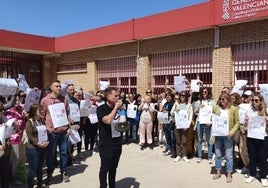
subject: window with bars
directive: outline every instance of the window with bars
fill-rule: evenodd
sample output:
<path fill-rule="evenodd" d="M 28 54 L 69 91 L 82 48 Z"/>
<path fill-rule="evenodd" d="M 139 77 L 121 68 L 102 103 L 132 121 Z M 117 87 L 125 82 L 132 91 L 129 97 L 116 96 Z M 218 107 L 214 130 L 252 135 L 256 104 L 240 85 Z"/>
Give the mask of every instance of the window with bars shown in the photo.
<path fill-rule="evenodd" d="M 256 90 L 258 89 L 258 84 L 268 83 L 267 70 L 268 62 L 268 41 L 255 41 L 257 42 L 253 42 L 238 44 L 236 44 L 232 46 L 233 59 L 234 71 L 235 79 L 238 80 L 248 80 L 247 88 L 249 89 Z"/>
<path fill-rule="evenodd" d="M 72 71 L 79 71 L 86 70 L 87 68 L 87 63 L 75 63 L 71 64 L 69 63 L 67 64 L 58 64 L 57 67 L 57 72 Z"/>
<path fill-rule="evenodd" d="M 21 53 L 4 51 L 0 51 L 0 77 L 3 78 L 12 78 L 16 79 L 20 73 L 24 75 L 26 80 L 30 87 L 35 87 L 42 88 L 42 56 L 40 55 Z"/>
<path fill-rule="evenodd" d="M 168 87 L 172 87 L 173 89 L 174 83 L 174 76 L 180 76 L 178 75 L 185 76 L 190 82 L 192 78 L 193 79 L 199 79 L 203 81 L 203 84 L 207 87 L 211 87 L 212 83 L 212 49 L 210 46 L 205 48 L 191 49 L 171 52 L 167 52 L 155 54 L 150 55 L 151 68 L 152 72 L 152 87 L 156 93 L 160 93 L 164 91 L 166 82 Z"/>
<path fill-rule="evenodd" d="M 121 91 L 125 93 L 136 93 L 137 89 L 137 81 L 136 74 L 137 70 L 136 65 L 136 56 L 131 56 L 129 57 L 124 57 L 109 59 L 98 60 L 96 61 L 97 67 L 98 80 L 101 81 L 108 81 L 110 84 L 110 86 L 116 87 Z"/>

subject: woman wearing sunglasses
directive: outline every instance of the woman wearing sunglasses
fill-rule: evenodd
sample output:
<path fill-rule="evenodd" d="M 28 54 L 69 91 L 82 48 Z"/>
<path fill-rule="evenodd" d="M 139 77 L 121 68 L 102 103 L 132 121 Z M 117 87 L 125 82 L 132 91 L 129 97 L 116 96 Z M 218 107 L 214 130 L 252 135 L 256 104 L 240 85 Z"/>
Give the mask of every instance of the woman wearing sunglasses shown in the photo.
<path fill-rule="evenodd" d="M 222 160 L 223 155 L 226 159 L 227 183 L 232 183 L 233 162 L 233 154 L 234 140 L 234 136 L 236 132 L 239 127 L 239 120 L 238 109 L 232 105 L 231 96 L 227 93 L 222 93 L 219 97 L 218 105 L 213 106 L 213 113 L 215 114 L 214 119 L 212 123 L 212 133 L 215 138 L 215 144 L 214 142 L 215 148 L 216 158 L 215 163 L 217 172 L 213 177 L 214 180 L 221 178 Z M 225 156 L 224 154 L 221 152 L 225 152 Z"/>
<path fill-rule="evenodd" d="M 267 115 L 267 113 L 265 107 L 266 107 L 263 96 L 259 94 L 255 94 L 252 100 L 251 109 L 247 111 L 247 114 L 245 120 L 245 125 L 248 129 L 247 139 L 247 143 L 249 159 L 249 177 L 245 179 L 245 183 L 249 183 L 255 180 L 256 172 L 257 165 L 258 163 L 260 177 L 261 179 L 262 186 L 267 187 L 268 185 L 266 178 L 267 172 L 267 149 L 268 143 L 267 145 L 268 140 L 266 128 L 268 120 Z"/>

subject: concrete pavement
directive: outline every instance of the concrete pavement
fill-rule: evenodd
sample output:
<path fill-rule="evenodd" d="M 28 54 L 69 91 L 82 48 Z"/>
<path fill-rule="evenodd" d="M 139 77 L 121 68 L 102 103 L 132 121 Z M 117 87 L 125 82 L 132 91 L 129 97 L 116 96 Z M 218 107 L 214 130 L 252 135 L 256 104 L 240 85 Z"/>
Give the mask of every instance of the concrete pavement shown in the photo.
<path fill-rule="evenodd" d="M 119 164 L 116 181 L 117 188 L 193 188 L 197 187 L 216 188 L 247 188 L 262 187 L 260 182 L 256 180 L 249 184 L 244 183 L 244 176 L 235 172 L 233 175 L 233 179 L 232 183 L 226 183 L 226 177 L 223 175 L 219 180 L 212 180 L 213 173 L 215 172 L 215 164 L 208 164 L 208 160 L 202 160 L 201 163 L 197 163 L 195 158 L 191 159 L 191 163 L 186 163 L 183 161 L 176 162 L 168 156 L 163 156 L 162 152 L 164 148 L 156 147 L 152 151 L 148 147 L 142 152 L 137 144 L 130 144 L 128 145 L 123 145 L 123 150 Z M 59 169 L 57 168 L 54 173 L 53 183 L 49 188 L 98 188 L 99 186 L 98 173 L 100 165 L 99 153 L 90 156 L 83 153 L 84 159 L 76 162 L 73 168 L 69 169 L 70 178 L 70 182 L 66 183 L 62 183 L 60 178 Z"/>

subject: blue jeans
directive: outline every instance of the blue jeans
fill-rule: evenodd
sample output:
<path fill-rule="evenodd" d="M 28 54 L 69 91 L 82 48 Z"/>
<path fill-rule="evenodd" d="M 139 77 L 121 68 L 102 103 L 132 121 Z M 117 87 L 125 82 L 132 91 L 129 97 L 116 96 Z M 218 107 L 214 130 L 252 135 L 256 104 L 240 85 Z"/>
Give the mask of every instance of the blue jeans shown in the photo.
<path fill-rule="evenodd" d="M 28 184 L 32 185 L 33 187 L 34 179 L 35 175 L 37 175 L 38 185 L 42 185 L 42 170 L 43 164 L 45 157 L 46 149 L 44 148 L 42 149 L 26 148 L 26 154 L 29 165 L 28 163 L 28 175 L 27 180 Z"/>
<path fill-rule="evenodd" d="M 130 124 L 130 128 L 131 134 L 129 135 L 132 135 L 133 140 L 136 140 L 137 136 L 137 127 L 136 126 L 135 119 L 129 118 L 127 119 L 129 126 Z"/>
<path fill-rule="evenodd" d="M 234 137 L 229 138 L 225 136 L 216 136 L 215 139 L 215 145 L 216 161 L 215 159 L 216 168 L 217 170 L 221 170 L 222 167 L 221 162 L 222 155 L 222 151 L 225 151 L 226 165 L 226 171 L 231 173 L 233 170 L 233 153 Z"/>
<path fill-rule="evenodd" d="M 204 124 L 199 124 L 199 122 L 197 122 L 197 128 L 198 144 L 198 157 L 202 158 L 202 150 L 203 136 L 204 130 L 205 132 L 205 138 L 208 148 L 208 159 L 211 159 L 213 154 L 212 152 L 213 146 L 214 145 L 209 144 L 210 137 L 211 133 L 211 126 L 208 126 L 208 127 Z"/>
<path fill-rule="evenodd" d="M 59 146 L 60 160 L 60 167 L 61 173 L 66 172 L 67 172 L 67 152 L 68 138 L 66 135 L 66 131 L 62 133 L 54 133 L 48 134 L 48 138 L 49 144 L 47 150 L 47 156 L 46 160 L 47 164 L 47 172 L 48 174 L 52 174 L 55 168 L 55 157 L 57 146 Z"/>
<path fill-rule="evenodd" d="M 170 128 L 170 124 L 163 124 L 163 129 L 165 136 L 166 142 L 166 146 L 165 151 L 167 152 L 168 150 L 172 152 L 175 152 L 175 141 L 174 130 L 171 130 Z"/>

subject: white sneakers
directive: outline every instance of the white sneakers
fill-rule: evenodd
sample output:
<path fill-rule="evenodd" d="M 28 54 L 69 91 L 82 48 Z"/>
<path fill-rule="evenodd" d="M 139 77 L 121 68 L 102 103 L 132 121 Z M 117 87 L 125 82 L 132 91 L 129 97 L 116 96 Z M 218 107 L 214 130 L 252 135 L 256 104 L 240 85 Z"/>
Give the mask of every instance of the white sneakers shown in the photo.
<path fill-rule="evenodd" d="M 255 179 L 255 177 L 251 176 L 249 176 L 249 177 L 245 179 L 245 180 L 246 183 L 250 183 L 254 181 Z M 263 187 L 267 187 L 268 185 L 267 179 L 261 179 L 261 183 Z"/>
<path fill-rule="evenodd" d="M 201 163 L 201 158 L 199 156 L 197 159 L 197 163 Z"/>
<path fill-rule="evenodd" d="M 190 161 L 185 155 L 183 158 L 183 161 L 187 162 L 185 163 L 190 163 Z"/>
<path fill-rule="evenodd" d="M 268 185 L 267 179 L 261 179 L 261 183 L 263 187 L 267 187 Z"/>
<path fill-rule="evenodd" d="M 181 160 L 181 158 L 184 162 L 189 163 L 190 163 L 190 161 L 185 155 L 182 159 L 180 156 L 177 156 L 174 160 L 174 162 L 177 162 Z"/>
<path fill-rule="evenodd" d="M 249 176 L 249 177 L 245 179 L 245 183 L 250 183 L 254 181 L 255 179 L 255 177 L 251 176 Z"/>
<path fill-rule="evenodd" d="M 182 157 L 178 156 L 174 159 L 174 162 L 177 162 L 181 160 L 181 158 Z"/>

